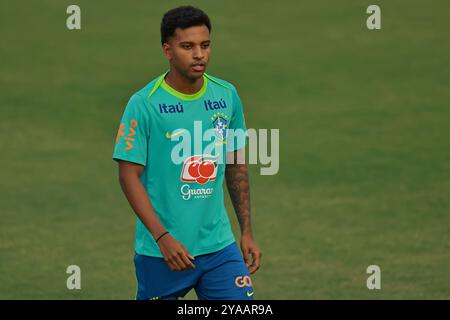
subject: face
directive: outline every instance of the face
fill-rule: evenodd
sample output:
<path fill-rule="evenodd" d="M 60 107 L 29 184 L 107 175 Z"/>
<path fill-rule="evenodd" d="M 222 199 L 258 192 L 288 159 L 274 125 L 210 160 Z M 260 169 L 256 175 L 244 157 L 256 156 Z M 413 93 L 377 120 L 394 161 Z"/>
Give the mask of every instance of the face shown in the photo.
<path fill-rule="evenodd" d="M 206 69 L 209 60 L 210 50 L 210 36 L 208 28 L 204 25 L 200 26 L 195 26 L 184 29 L 177 28 L 173 36 L 163 46 L 163 50 L 165 55 L 169 61 L 172 68 L 176 69 L 176 71 L 189 80 L 195 80 L 201 78 Z"/>

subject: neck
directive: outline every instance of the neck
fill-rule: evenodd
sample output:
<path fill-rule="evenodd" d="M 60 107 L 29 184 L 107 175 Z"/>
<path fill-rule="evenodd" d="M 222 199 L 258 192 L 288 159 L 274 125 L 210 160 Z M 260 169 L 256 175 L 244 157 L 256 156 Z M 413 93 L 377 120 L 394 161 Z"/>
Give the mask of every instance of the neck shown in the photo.
<path fill-rule="evenodd" d="M 168 85 L 177 91 L 186 94 L 194 94 L 198 92 L 202 88 L 204 80 L 203 81 L 203 76 L 197 79 L 190 79 L 185 77 L 178 72 L 173 67 L 165 77 L 165 80 Z"/>

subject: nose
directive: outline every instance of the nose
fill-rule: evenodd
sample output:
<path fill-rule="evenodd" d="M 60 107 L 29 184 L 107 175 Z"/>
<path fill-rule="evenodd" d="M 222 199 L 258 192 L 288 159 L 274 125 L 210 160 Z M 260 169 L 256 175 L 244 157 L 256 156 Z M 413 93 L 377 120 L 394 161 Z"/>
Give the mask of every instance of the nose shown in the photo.
<path fill-rule="evenodd" d="M 204 54 L 203 51 L 200 46 L 195 46 L 197 47 L 194 47 L 193 53 L 193 57 L 196 59 L 200 60 L 204 58 Z"/>

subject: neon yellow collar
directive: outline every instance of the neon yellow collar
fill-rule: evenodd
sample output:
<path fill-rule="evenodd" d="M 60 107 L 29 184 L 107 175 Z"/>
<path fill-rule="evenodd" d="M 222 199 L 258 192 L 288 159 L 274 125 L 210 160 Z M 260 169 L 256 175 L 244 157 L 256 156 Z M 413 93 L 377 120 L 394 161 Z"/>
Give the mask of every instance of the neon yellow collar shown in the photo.
<path fill-rule="evenodd" d="M 198 99 L 203 96 L 206 91 L 208 82 L 207 76 L 203 75 L 203 80 L 204 80 L 202 88 L 197 92 L 193 94 L 186 94 L 179 92 L 170 86 L 168 85 L 164 79 L 165 74 L 162 78 L 162 82 L 160 83 L 161 87 L 171 94 L 181 99 L 185 100 L 189 100 L 189 101 Z"/>

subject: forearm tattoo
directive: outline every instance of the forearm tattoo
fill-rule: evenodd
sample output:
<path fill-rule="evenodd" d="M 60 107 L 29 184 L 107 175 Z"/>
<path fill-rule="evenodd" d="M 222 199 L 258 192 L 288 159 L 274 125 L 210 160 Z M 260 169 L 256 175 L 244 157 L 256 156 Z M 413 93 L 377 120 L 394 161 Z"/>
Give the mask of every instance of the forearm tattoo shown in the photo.
<path fill-rule="evenodd" d="M 225 173 L 227 186 L 234 209 L 235 210 L 242 234 L 247 233 L 252 233 L 250 211 L 250 194 L 248 170 L 247 164 L 227 164 Z"/>

